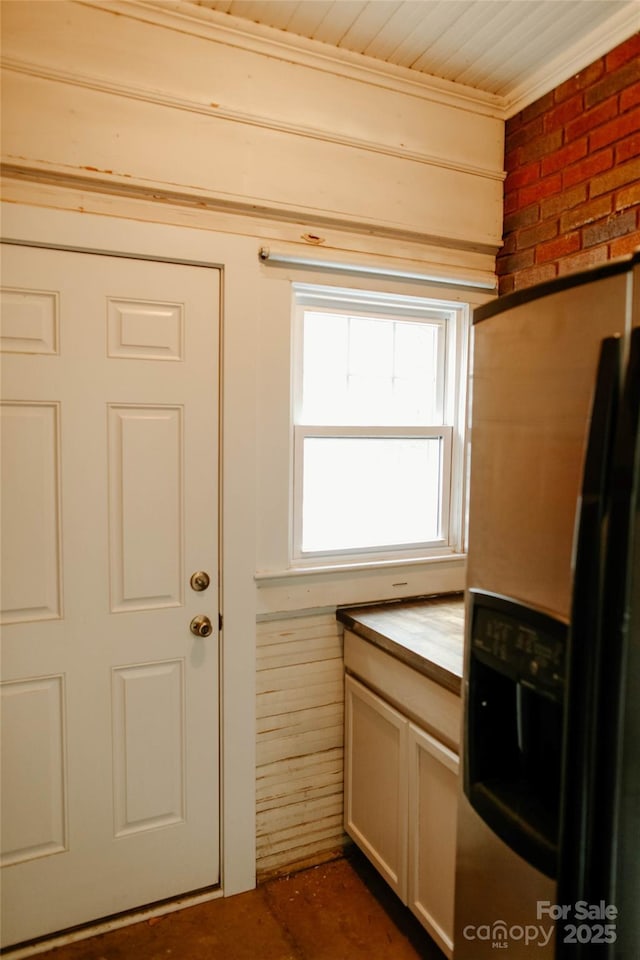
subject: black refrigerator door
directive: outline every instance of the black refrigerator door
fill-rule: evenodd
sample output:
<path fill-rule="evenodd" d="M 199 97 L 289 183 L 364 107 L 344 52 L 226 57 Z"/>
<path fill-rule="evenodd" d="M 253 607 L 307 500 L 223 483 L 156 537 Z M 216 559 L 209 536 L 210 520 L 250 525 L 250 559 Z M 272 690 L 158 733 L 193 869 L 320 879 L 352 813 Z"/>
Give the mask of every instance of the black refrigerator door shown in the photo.
<path fill-rule="evenodd" d="M 590 832 L 589 818 L 593 809 L 595 758 L 598 721 L 592 710 L 596 688 L 602 642 L 602 585 L 604 568 L 605 526 L 609 505 L 610 474 L 620 386 L 620 339 L 611 337 L 602 342 L 593 401 L 579 509 L 573 597 L 567 659 L 563 743 L 563 763 L 558 872 L 558 903 L 574 903 L 586 896 L 586 839 Z M 556 956 L 563 957 L 560 944 Z"/>
<path fill-rule="evenodd" d="M 600 950 L 601 955 L 618 960 L 629 960 L 640 955 L 640 762 L 638 754 L 640 739 L 640 548 L 639 510 L 640 464 L 640 327 L 631 334 L 629 356 L 619 412 L 611 480 L 611 503 L 607 542 L 603 605 L 603 656 L 598 680 L 597 713 L 599 717 L 593 809 L 587 846 L 587 880 L 590 899 L 597 902 L 603 899 L 617 910 L 616 938 Z"/>
<path fill-rule="evenodd" d="M 638 495 L 640 460 L 640 329 L 633 331 L 624 382 L 618 405 L 617 347 L 613 341 L 603 342 L 587 457 L 576 556 L 563 749 L 563 779 L 557 903 L 569 907 L 567 919 L 557 922 L 555 960 L 586 960 L 599 957 L 609 960 L 630 960 L 640 955 L 640 858 L 637 847 L 640 836 L 640 766 L 637 753 L 640 732 L 640 535 Z M 576 917 L 576 903 L 601 910 L 597 922 L 586 914 Z"/>

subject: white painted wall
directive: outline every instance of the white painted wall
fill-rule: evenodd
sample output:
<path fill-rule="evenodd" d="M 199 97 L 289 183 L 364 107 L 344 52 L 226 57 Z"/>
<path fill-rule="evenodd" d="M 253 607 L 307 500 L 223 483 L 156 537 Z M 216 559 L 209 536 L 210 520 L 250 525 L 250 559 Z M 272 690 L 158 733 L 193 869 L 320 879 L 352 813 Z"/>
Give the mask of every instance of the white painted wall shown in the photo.
<path fill-rule="evenodd" d="M 3 235 L 131 252 L 136 243 L 152 254 L 209 260 L 223 265 L 223 596 L 224 600 L 223 723 L 225 892 L 236 892 L 253 884 L 255 861 L 256 701 L 258 705 L 258 867 L 264 873 L 334 848 L 339 838 L 340 746 L 308 737 L 303 748 L 304 787 L 285 756 L 306 723 L 311 732 L 316 715 L 334 738 L 342 723 L 342 695 L 316 705 L 314 681 L 339 668 L 339 635 L 332 616 L 336 604 L 459 589 L 465 580 L 463 558 L 396 569 L 384 568 L 292 574 L 288 569 L 290 430 L 290 286 L 292 279 L 328 283 L 331 275 L 317 270 L 286 269 L 259 263 L 259 246 L 337 261 L 480 283 L 491 282 L 502 226 L 502 123 L 486 99 L 470 100 L 442 82 L 438 87 L 357 57 L 337 60 L 312 43 L 296 49 L 202 19 L 181 3 L 3 2 Z M 277 714 L 265 713 L 264 679 L 276 682 Z M 398 290 L 397 281 L 348 278 L 348 284 Z M 307 850 L 302 842 L 310 814 L 319 823 L 316 839 Z M 321 631 L 320 656 L 309 656 L 307 628 Z M 455 288 L 446 295 L 481 303 L 489 294 L 466 294 Z M 404 284 L 403 291 L 429 295 L 428 284 Z M 272 660 L 282 652 L 288 659 L 286 667 Z M 256 630 L 260 660 L 256 671 Z"/>

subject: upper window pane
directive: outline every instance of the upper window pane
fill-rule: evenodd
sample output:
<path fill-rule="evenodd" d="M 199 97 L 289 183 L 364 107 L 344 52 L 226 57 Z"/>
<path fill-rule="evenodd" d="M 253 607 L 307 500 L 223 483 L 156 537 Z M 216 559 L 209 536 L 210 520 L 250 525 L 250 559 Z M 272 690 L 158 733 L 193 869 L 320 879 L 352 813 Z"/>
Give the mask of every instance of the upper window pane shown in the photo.
<path fill-rule="evenodd" d="M 443 399 L 444 329 L 442 323 L 400 320 L 307 310 L 303 317 L 303 344 L 302 409 L 298 422 L 304 424 L 347 425 L 438 425 L 443 423 Z"/>

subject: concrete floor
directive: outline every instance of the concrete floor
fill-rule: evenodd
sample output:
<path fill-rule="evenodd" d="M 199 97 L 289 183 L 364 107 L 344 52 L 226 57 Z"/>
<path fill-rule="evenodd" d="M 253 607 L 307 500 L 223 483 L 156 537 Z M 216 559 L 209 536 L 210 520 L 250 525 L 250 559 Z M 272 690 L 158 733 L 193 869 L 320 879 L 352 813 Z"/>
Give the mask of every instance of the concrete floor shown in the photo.
<path fill-rule="evenodd" d="M 39 960 L 445 960 L 443 955 L 410 912 L 405 908 L 360 854 L 356 851 L 344 858 L 265 883 L 252 892 L 199 905 L 68 945 L 39 955 Z"/>

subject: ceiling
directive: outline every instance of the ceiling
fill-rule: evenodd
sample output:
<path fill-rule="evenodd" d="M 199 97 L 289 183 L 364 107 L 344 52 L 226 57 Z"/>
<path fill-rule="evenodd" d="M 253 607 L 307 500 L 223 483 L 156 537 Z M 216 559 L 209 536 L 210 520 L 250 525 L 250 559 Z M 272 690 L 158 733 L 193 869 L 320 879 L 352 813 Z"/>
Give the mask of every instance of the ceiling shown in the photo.
<path fill-rule="evenodd" d="M 251 22 L 348 51 L 402 68 L 461 84 L 499 99 L 511 114 L 589 64 L 640 28 L 640 0 L 253 0 L 189 0 L 192 4 L 244 22 Z"/>

